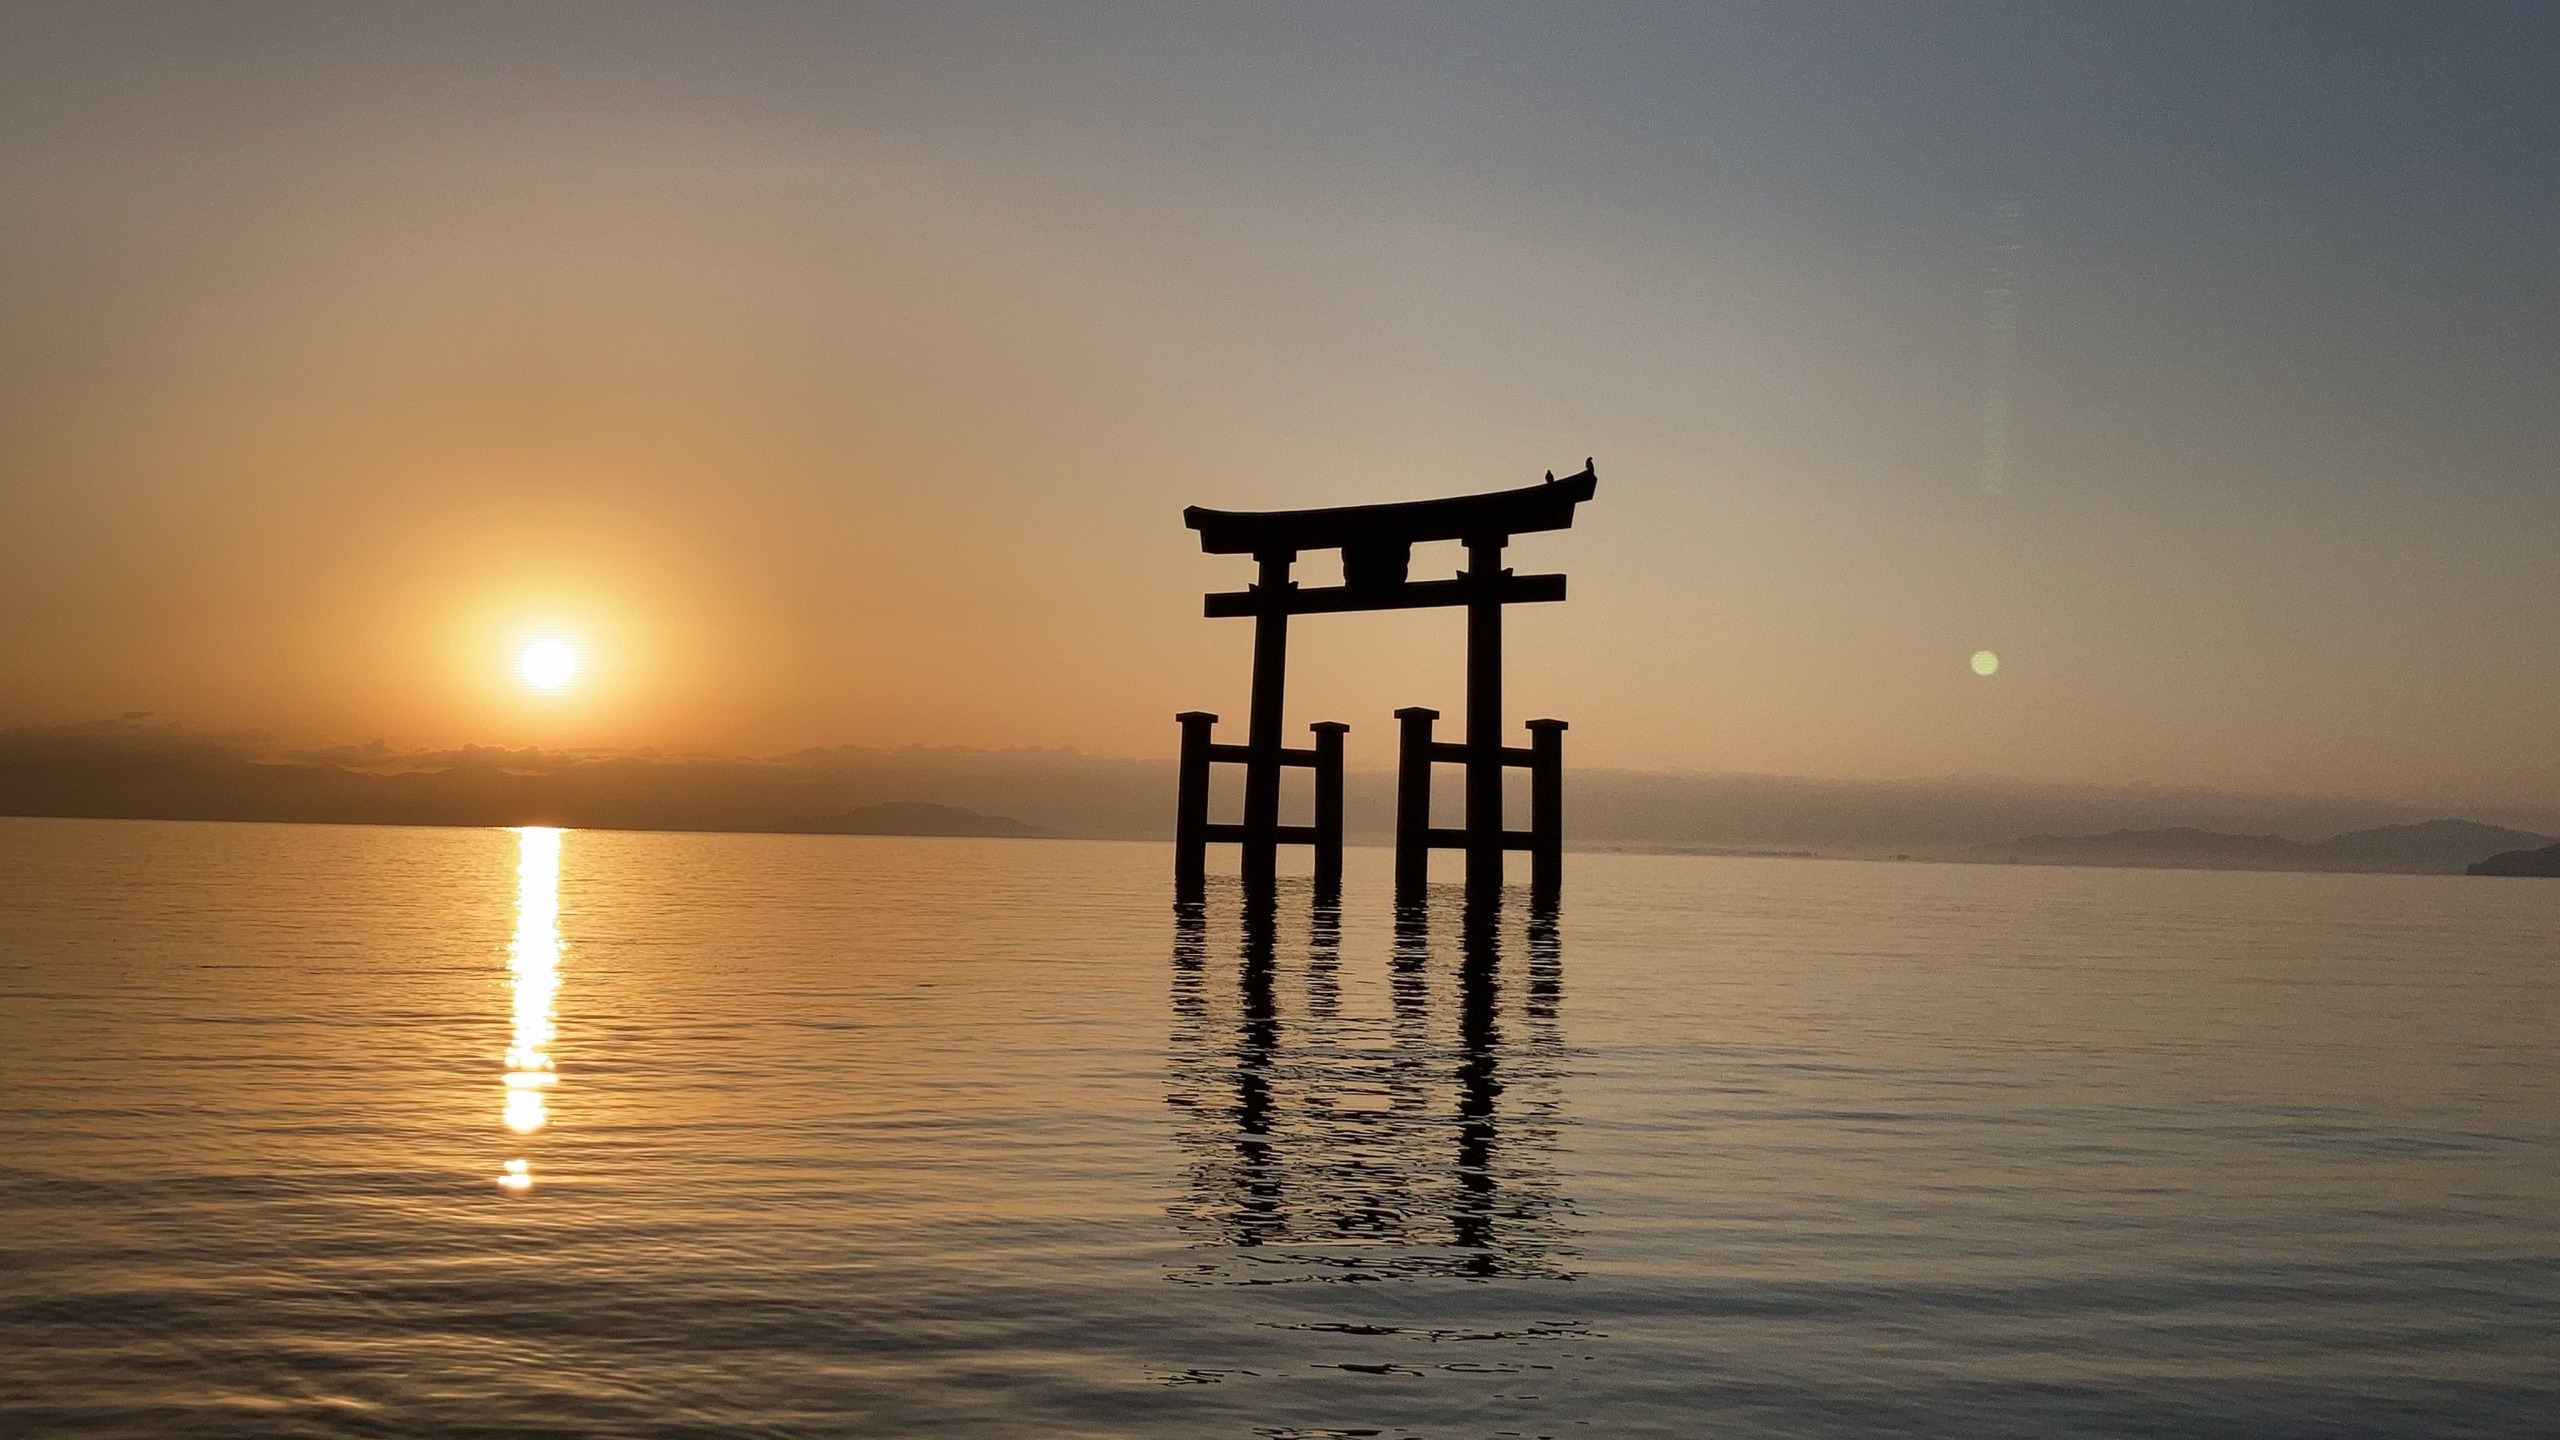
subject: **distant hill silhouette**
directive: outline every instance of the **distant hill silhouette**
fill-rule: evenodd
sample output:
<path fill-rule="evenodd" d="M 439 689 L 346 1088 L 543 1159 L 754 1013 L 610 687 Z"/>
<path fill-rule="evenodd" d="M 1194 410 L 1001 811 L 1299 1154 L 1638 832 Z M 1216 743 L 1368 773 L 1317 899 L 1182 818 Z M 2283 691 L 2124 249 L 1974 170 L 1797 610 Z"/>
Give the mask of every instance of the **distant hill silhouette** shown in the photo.
<path fill-rule="evenodd" d="M 2092 835 L 2030 835 L 2004 845 L 1981 847 L 1985 858 L 2008 858 L 2035 863 L 2387 873 L 2462 873 L 2486 855 L 2549 842 L 2548 836 L 2465 820 L 2440 819 L 2351 831 L 2308 845 L 2277 835 L 2238 835 L 2187 827 L 2117 831 Z"/>
<path fill-rule="evenodd" d="M 2458 873 L 2482 856 L 2522 846 L 2551 843 L 2551 836 L 2455 819 L 2437 819 L 2417 824 L 2383 827 L 2340 835 L 2311 848 L 2322 860 L 2342 869 L 2384 869 L 2436 873 Z"/>
<path fill-rule="evenodd" d="M 401 751 L 381 745 L 288 750 L 259 735 L 214 733 L 140 716 L 107 721 L 0 729 L 0 815 L 467 826 L 546 824 L 603 829 L 767 832 L 796 818 L 835 816 L 878 804 L 910 801 L 957 807 L 1081 838 L 1169 839 L 1176 785 L 1172 760 L 1101 757 L 1063 748 L 831 747 L 768 758 L 480 747 Z M 2224 835 L 2305 839 L 2426 820 L 2428 812 L 2379 801 L 2247 794 L 2190 787 L 2064 785 L 1977 776 L 1931 780 L 1871 781 L 1571 767 L 1567 838 L 1572 847 L 1684 853 L 1784 852 L 1949 859 L 2014 854 L 2014 836 L 2064 836 L 2183 827 Z M 1383 841 L 1391 832 L 1394 798 L 1392 721 L 1354 729 L 1346 790 L 1348 830 L 1354 842 Z M 2560 811 L 2524 810 L 2490 817 L 2529 827 L 2486 845 L 2450 868 L 2560 832 Z M 1224 776 L 1213 791 L 1213 813 L 1234 815 L 1240 794 Z M 1458 823 L 1454 791 L 1435 823 Z M 2063 863 L 2129 863 L 2079 855 Z"/>
<path fill-rule="evenodd" d="M 2515 876 L 2560 877 L 2560 843 L 2537 849 L 2520 849 L 2503 852 L 2467 866 L 2466 874 L 2482 876 Z"/>
<path fill-rule="evenodd" d="M 1059 832 L 1006 816 L 984 814 L 961 807 L 912 800 L 876 803 L 833 815 L 788 817 L 771 827 L 779 832 L 821 834 L 1030 838 L 1055 838 Z"/>
<path fill-rule="evenodd" d="M 766 832 L 798 819 L 844 815 L 881 804 L 929 802 L 1062 834 L 1131 839 L 1162 833 L 1171 805 L 1171 763 L 1088 756 L 1069 750 L 936 748 L 810 750 L 774 759 L 491 748 L 402 752 L 378 746 L 282 752 L 258 735 L 211 734 L 175 725 L 114 721 L 0 731 L 0 815 L 446 826 L 558 825 L 599 829 Z"/>

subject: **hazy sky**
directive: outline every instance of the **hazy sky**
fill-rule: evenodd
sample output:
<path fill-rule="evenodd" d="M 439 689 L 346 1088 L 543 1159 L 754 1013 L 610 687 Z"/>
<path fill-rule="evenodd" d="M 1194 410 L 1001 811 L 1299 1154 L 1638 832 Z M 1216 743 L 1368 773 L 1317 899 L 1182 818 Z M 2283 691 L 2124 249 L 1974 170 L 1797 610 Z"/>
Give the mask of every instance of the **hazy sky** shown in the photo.
<path fill-rule="evenodd" d="M 1178 708 L 1242 714 L 1248 625 L 1199 618 L 1199 592 L 1242 585 L 1247 562 L 1199 555 L 1179 508 L 1337 503 L 1500 488 L 1598 457 L 1601 490 L 1576 531 L 1523 541 L 1514 563 L 1573 575 L 1572 603 L 1514 611 L 1513 713 L 1567 716 L 1574 763 L 1884 778 L 1965 773 L 2552 804 L 2560 788 L 2560 10 L 2472 6 L 1449 6 L 113 5 L 89 1 L 0 12 L 0 724 L 135 712 L 298 739 L 772 751 L 814 744 L 1066 744 L 1114 754 L 1169 754 Z M 1301 621 L 1291 720 L 1348 719 L 1354 763 L 1386 764 L 1395 705 L 1459 706 L 1459 617 L 1429 612 Z M 586 668 L 550 696 L 516 680 L 517 649 L 542 632 L 572 639 Z"/>

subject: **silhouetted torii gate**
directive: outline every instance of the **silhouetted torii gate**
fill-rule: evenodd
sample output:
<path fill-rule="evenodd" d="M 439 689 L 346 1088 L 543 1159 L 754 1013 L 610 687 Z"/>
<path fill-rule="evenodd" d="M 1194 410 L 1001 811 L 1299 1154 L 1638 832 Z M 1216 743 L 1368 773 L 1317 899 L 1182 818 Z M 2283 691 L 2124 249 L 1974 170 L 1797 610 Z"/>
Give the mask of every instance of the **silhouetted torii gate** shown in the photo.
<path fill-rule="evenodd" d="M 1210 593 L 1203 604 L 1207 617 L 1253 616 L 1256 624 L 1247 744 L 1213 744 L 1214 713 L 1183 712 L 1176 843 L 1177 896 L 1196 900 L 1205 889 L 1206 849 L 1211 841 L 1240 843 L 1246 890 L 1268 894 L 1275 879 L 1277 846 L 1288 842 L 1312 845 L 1318 891 L 1339 892 L 1343 831 L 1343 722 L 1316 722 L 1314 747 L 1293 750 L 1282 743 L 1288 621 L 1291 615 L 1452 606 L 1468 609 L 1467 718 L 1463 744 L 1438 743 L 1432 733 L 1439 712 L 1419 707 L 1401 708 L 1395 871 L 1398 902 L 1421 897 L 1430 848 L 1464 849 L 1468 893 L 1487 895 L 1501 886 L 1505 850 L 1531 852 L 1533 891 L 1551 899 L 1561 888 L 1561 719 L 1528 720 L 1533 743 L 1523 749 L 1502 744 L 1502 606 L 1565 599 L 1563 574 L 1516 576 L 1501 567 L 1502 551 L 1515 534 L 1566 529 L 1597 485 L 1591 463 L 1579 474 L 1519 489 L 1435 500 L 1245 514 L 1190 506 L 1183 514 L 1208 554 L 1252 554 L 1259 564 L 1258 582 L 1245 591 Z M 1465 824 L 1455 831 L 1430 826 L 1431 771 L 1435 761 L 1465 765 Z M 1217 826 L 1208 821 L 1210 766 L 1240 762 L 1247 769 L 1243 823 Z M 1414 543 L 1452 540 L 1466 544 L 1468 568 L 1452 580 L 1410 581 L 1407 576 Z M 1290 765 L 1316 770 L 1314 825 L 1279 825 L 1281 770 Z M 1288 577 L 1300 551 L 1341 549 L 1345 583 L 1304 590 Z M 1503 829 L 1503 769 L 1531 770 L 1531 825 L 1526 832 Z"/>

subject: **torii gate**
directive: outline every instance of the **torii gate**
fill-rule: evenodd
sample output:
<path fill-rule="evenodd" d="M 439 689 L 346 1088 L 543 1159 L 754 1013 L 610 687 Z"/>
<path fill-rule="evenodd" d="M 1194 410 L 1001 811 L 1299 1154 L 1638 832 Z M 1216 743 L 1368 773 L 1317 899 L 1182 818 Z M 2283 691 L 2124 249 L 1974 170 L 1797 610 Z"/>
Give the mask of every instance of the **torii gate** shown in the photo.
<path fill-rule="evenodd" d="M 1561 719 L 1528 720 L 1531 746 L 1502 744 L 1502 606 L 1564 600 L 1564 575 L 1515 576 L 1501 567 L 1502 552 L 1513 535 L 1570 528 L 1576 507 L 1596 491 L 1596 471 L 1589 461 L 1577 475 L 1519 489 L 1435 500 L 1246 514 L 1190 506 L 1183 514 L 1208 554 L 1252 554 L 1260 565 L 1258 583 L 1244 591 L 1210 593 L 1203 604 L 1206 617 L 1253 616 L 1256 624 L 1247 744 L 1213 744 L 1214 713 L 1182 712 L 1176 844 L 1177 896 L 1197 900 L 1205 890 L 1206 848 L 1213 841 L 1241 844 L 1243 881 L 1249 893 L 1271 892 L 1279 844 L 1311 844 L 1319 893 L 1339 893 L 1343 831 L 1343 722 L 1316 722 L 1314 747 L 1294 750 L 1281 743 L 1289 616 L 1462 605 L 1468 610 L 1467 717 L 1463 744 L 1435 742 L 1436 710 L 1401 708 L 1395 878 L 1399 904 L 1422 897 L 1430 848 L 1464 849 L 1468 894 L 1489 895 L 1501 887 L 1505 850 L 1530 851 L 1533 893 L 1552 899 L 1561 889 Z M 1455 831 L 1430 826 L 1431 770 L 1435 761 L 1465 765 L 1465 824 Z M 1213 826 L 1208 820 L 1210 765 L 1241 762 L 1247 771 L 1243 823 Z M 1466 544 L 1468 568 L 1452 580 L 1410 581 L 1407 576 L 1413 543 L 1449 540 Z M 1303 827 L 1279 825 L 1281 769 L 1289 765 L 1316 770 L 1315 824 Z M 1288 577 L 1300 551 L 1341 549 L 1345 584 L 1304 590 Z M 1503 769 L 1531 770 L 1531 823 L 1527 832 L 1503 829 Z"/>

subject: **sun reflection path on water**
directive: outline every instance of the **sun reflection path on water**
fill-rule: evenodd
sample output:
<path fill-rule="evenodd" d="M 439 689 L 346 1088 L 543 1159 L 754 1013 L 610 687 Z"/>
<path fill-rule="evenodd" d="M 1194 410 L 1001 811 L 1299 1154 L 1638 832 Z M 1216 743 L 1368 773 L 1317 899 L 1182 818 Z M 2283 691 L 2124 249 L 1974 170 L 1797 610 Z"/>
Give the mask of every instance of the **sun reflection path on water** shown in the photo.
<path fill-rule="evenodd" d="M 559 986 L 560 939 L 558 889 L 561 831 L 550 827 L 520 827 L 516 929 L 508 950 L 513 1032 L 505 1055 L 503 1125 L 514 1134 L 528 1136 L 544 1128 L 549 1118 L 548 1093 L 558 1080 L 550 1049 L 555 1036 L 554 1004 Z M 534 1182 L 529 1158 L 521 1155 L 504 1162 L 498 1185 L 515 1192 L 530 1191 Z"/>

